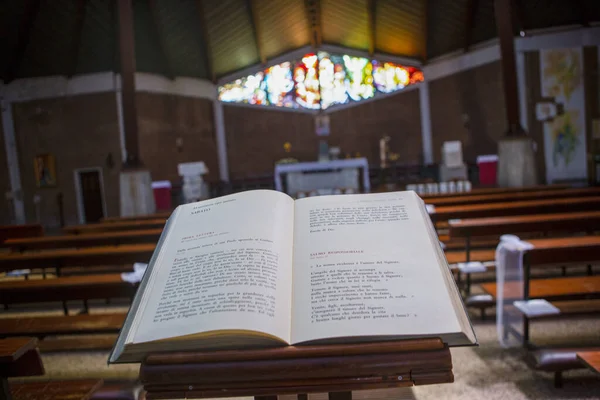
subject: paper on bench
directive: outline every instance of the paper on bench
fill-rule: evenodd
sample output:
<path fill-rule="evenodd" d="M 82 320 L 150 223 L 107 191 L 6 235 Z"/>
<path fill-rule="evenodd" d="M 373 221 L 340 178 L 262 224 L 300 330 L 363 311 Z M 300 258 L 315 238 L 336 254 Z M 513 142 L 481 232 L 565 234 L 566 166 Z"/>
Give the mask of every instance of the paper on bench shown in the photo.
<path fill-rule="evenodd" d="M 144 263 L 134 263 L 133 267 L 134 271 L 133 272 L 123 273 L 121 275 L 122 280 L 128 282 L 133 283 L 137 283 L 141 281 L 147 268 L 148 264 Z"/>
<path fill-rule="evenodd" d="M 527 317 L 532 317 L 548 315 L 560 314 L 560 310 L 556 307 L 544 299 L 532 299 L 534 300 L 523 301 L 523 300 L 513 302 L 514 306 L 524 313 Z"/>
<path fill-rule="evenodd" d="M 533 248 L 533 245 L 525 241 L 521 241 L 519 237 L 514 235 L 502 235 L 495 254 L 497 290 L 496 297 L 497 333 L 500 344 L 504 347 L 520 346 L 521 342 L 512 335 L 505 335 L 505 330 L 510 326 L 514 329 L 520 329 L 523 325 L 523 316 L 519 313 L 509 313 L 507 307 L 512 306 L 512 301 L 504 302 L 504 288 L 505 282 L 513 285 L 520 290 L 514 297 L 509 300 L 523 300 L 523 256 L 524 252 Z"/>
<path fill-rule="evenodd" d="M 29 275 L 31 273 L 31 269 L 16 269 L 18 270 L 13 270 L 6 273 L 6 276 L 9 277 L 17 277 Z"/>
<path fill-rule="evenodd" d="M 466 273 L 473 273 L 484 272 L 488 269 L 487 268 L 482 262 L 478 261 L 471 261 L 473 262 L 459 263 L 457 265 L 458 268 L 461 272 Z"/>
<path fill-rule="evenodd" d="M 430 214 L 434 214 L 436 212 L 435 205 L 431 204 L 426 204 L 425 206 L 428 213 Z"/>

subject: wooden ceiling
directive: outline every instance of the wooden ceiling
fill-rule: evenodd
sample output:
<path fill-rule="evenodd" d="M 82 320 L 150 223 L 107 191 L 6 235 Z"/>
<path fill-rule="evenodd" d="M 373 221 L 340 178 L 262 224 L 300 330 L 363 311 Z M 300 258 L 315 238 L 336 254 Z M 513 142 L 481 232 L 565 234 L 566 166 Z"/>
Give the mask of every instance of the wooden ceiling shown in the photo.
<path fill-rule="evenodd" d="M 275 57 L 298 48 L 328 44 L 374 53 L 412 58 L 420 62 L 494 38 L 496 34 L 492 0 L 177 0 L 133 0 L 135 17 L 136 67 L 138 71 L 160 74 L 168 77 L 183 76 L 216 79 L 242 69 L 266 63 Z M 1 77 L 5 83 L 19 78 L 55 75 L 70 75 L 119 70 L 118 33 L 115 0 L 6 0 L 0 6 L 0 27 L 2 39 Z M 567 25 L 585 26 L 600 20 L 600 0 L 513 0 L 515 7 L 515 32 Z"/>

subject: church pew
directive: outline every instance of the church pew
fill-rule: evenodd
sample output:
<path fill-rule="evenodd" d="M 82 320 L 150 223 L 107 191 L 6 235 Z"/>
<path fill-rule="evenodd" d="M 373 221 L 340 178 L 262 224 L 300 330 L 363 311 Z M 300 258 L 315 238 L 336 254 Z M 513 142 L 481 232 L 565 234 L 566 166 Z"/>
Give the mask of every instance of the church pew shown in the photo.
<path fill-rule="evenodd" d="M 536 191 L 510 193 L 486 194 L 467 196 L 457 196 L 425 198 L 425 203 L 436 207 L 447 206 L 453 206 L 475 204 L 484 204 L 502 202 L 520 201 L 541 199 L 566 198 L 596 196 L 600 196 L 600 187 L 590 187 L 586 188 L 576 188 Z"/>
<path fill-rule="evenodd" d="M 429 213 L 434 222 L 447 221 L 452 219 L 473 218 L 482 218 L 518 215 L 553 213 L 560 213 L 584 211 L 595 211 L 600 210 L 600 196 L 589 197 L 557 199 L 534 200 L 510 202 L 467 205 L 436 207 L 435 212 Z"/>
<path fill-rule="evenodd" d="M 87 312 L 87 300 L 94 299 L 119 298 L 133 298 L 137 285 L 123 281 L 120 274 L 107 274 L 103 275 L 62 277 L 51 279 L 0 282 L 0 304 L 36 303 L 43 302 L 62 301 L 65 314 L 69 313 L 65 302 L 72 300 L 84 300 L 84 307 Z"/>
<path fill-rule="evenodd" d="M 171 215 L 172 211 L 164 211 L 146 215 L 131 216 L 121 217 L 111 217 L 103 218 L 100 222 L 116 222 L 137 221 L 155 219 L 167 219 Z"/>
<path fill-rule="evenodd" d="M 149 229 L 162 229 L 166 222 L 166 218 L 156 218 L 158 219 L 125 221 L 119 222 L 107 222 L 82 225 L 74 225 L 63 228 L 63 232 L 67 234 L 80 234 L 97 232 L 118 231 Z"/>
<path fill-rule="evenodd" d="M 90 333 L 116 333 L 121 329 L 127 313 L 114 313 L 112 314 L 88 314 L 57 316 L 50 316 L 34 317 L 22 316 L 11 318 L 3 318 L 0 327 L 0 337 L 24 336 L 41 337 L 52 335 L 85 334 Z"/>
<path fill-rule="evenodd" d="M 7 271 L 24 268 L 56 268 L 59 275 L 60 273 L 60 268 L 71 266 L 92 266 L 132 264 L 136 262 L 148 262 L 152 255 L 156 245 L 154 244 L 140 244 L 134 245 L 95 247 L 79 249 L 69 249 L 49 250 L 37 252 L 19 253 L 9 254 L 0 256 L 0 271 Z"/>
<path fill-rule="evenodd" d="M 20 251 L 65 248 L 76 248 L 98 246 L 113 246 L 129 244 L 150 243 L 154 243 L 158 242 L 162 229 L 159 228 L 155 229 L 150 229 L 102 232 L 75 235 L 47 236 L 33 238 L 15 239 L 9 239 L 4 243 L 4 247 L 8 247 L 13 251 Z"/>
<path fill-rule="evenodd" d="M 117 339 L 117 335 L 108 335 L 104 334 L 102 335 L 87 335 L 83 337 L 79 336 L 74 336 L 54 338 L 41 340 L 38 344 L 38 347 L 41 353 L 63 352 L 84 351 L 91 351 L 112 350 Z"/>
<path fill-rule="evenodd" d="M 39 224 L 25 224 L 21 225 L 10 225 L 0 226 L 0 244 L 9 239 L 18 238 L 36 237 L 43 236 L 44 232 L 43 227 Z"/>
<path fill-rule="evenodd" d="M 548 214 L 521 215 L 498 217 L 478 218 L 455 220 L 449 221 L 449 231 L 448 240 L 459 239 L 464 239 L 464 248 L 469 256 L 470 250 L 476 243 L 474 238 L 481 236 L 490 236 L 506 234 L 515 234 L 556 231 L 561 233 L 572 232 L 588 232 L 600 229 L 600 211 L 577 212 Z M 470 274 L 466 274 L 467 286 L 470 279 Z M 459 280 L 462 274 L 458 271 Z"/>
<path fill-rule="evenodd" d="M 572 277 L 564 278 L 542 279 L 529 279 L 526 275 L 524 284 L 517 282 L 509 282 L 504 284 L 504 297 L 508 302 L 512 299 L 518 299 L 522 289 L 523 291 L 523 300 L 536 299 L 544 299 L 550 302 L 560 301 L 563 302 L 570 301 L 574 302 L 595 300 L 600 298 L 600 276 Z M 511 333 L 521 339 L 525 347 L 531 347 L 529 340 L 529 327 L 530 319 L 524 315 L 523 324 L 523 334 L 510 330 Z M 594 313 L 597 306 L 596 302 L 592 303 L 573 303 L 571 311 L 566 315 L 579 313 L 582 314 L 585 307 L 589 307 L 588 312 Z M 496 283 L 486 283 L 481 285 L 482 289 L 494 299 L 495 299 L 497 287 Z M 553 315 L 553 318 L 558 318 L 562 315 Z M 561 307 L 565 308 L 564 303 Z"/>
<path fill-rule="evenodd" d="M 557 231 L 579 232 L 600 230 L 600 211 L 577 211 L 573 212 L 549 214 L 536 213 L 532 215 L 518 215 L 495 217 L 472 218 L 449 221 L 449 239 L 483 236 L 501 235 L 507 233 L 512 234 Z"/>
<path fill-rule="evenodd" d="M 511 188 L 507 187 L 474 188 L 468 192 L 451 193 L 425 194 L 419 195 L 424 199 L 443 197 L 458 197 L 474 195 L 493 194 L 518 193 L 533 191 L 539 191 L 563 189 L 571 188 L 572 186 L 568 184 L 554 184 L 550 185 L 539 185 Z"/>
<path fill-rule="evenodd" d="M 15 383 L 10 383 L 10 389 L 13 400 L 31 400 L 35 399 L 52 400 L 78 400 L 93 399 L 93 394 L 101 388 L 103 384 L 103 379 L 86 379 L 84 380 L 54 381 Z"/>
<path fill-rule="evenodd" d="M 542 349 L 530 352 L 527 356 L 526 360 L 530 367 L 534 369 L 554 373 L 554 386 L 560 389 L 563 385 L 562 373 L 567 370 L 582 369 L 588 367 L 576 355 L 581 352 L 600 352 L 600 347 L 589 347 L 587 348 L 564 348 Z"/>

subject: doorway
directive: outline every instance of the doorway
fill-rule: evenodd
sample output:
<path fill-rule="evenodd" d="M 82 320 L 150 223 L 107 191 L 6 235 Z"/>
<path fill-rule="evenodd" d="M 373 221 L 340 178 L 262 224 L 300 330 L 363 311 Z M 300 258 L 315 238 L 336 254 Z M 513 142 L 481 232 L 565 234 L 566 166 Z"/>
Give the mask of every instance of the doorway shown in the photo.
<path fill-rule="evenodd" d="M 74 171 L 75 175 L 75 183 L 79 217 L 80 223 L 91 223 L 98 222 L 106 216 L 106 208 L 104 192 L 102 169 L 99 167 L 93 168 L 77 169 Z"/>

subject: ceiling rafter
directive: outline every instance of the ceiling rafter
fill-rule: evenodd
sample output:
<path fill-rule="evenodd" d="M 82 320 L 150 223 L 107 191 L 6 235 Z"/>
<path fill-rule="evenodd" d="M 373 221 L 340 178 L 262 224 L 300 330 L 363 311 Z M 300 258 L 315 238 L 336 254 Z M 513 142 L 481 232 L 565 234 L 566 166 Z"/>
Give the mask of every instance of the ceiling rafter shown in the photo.
<path fill-rule="evenodd" d="M 376 50 L 376 22 L 377 0 L 368 0 L 367 3 L 368 31 L 369 29 L 369 54 L 372 58 Z"/>
<path fill-rule="evenodd" d="M 17 70 L 21 64 L 29 44 L 32 30 L 34 24 L 40 8 L 41 0 L 28 0 L 25 6 L 25 12 L 20 22 L 19 27 L 17 42 L 13 56 L 9 61 L 5 75 L 7 82 L 14 80 L 17 74 Z"/>
<path fill-rule="evenodd" d="M 319 48 L 322 43 L 322 36 L 321 15 L 320 0 L 305 0 L 305 6 L 311 38 L 310 42 L 313 48 Z"/>
<path fill-rule="evenodd" d="M 422 24 L 423 44 L 423 48 L 422 61 L 426 63 L 428 56 L 428 40 L 429 36 L 428 5 L 428 0 L 422 0 L 423 4 L 423 15 Z"/>
<path fill-rule="evenodd" d="M 216 82 L 216 76 L 213 67 L 211 53 L 211 49 L 210 42 L 208 34 L 208 29 L 206 24 L 205 11 L 205 5 L 203 0 L 196 0 L 198 11 L 199 20 L 202 31 L 202 42 L 204 46 L 205 52 L 205 65 L 207 73 L 211 78 L 212 82 Z"/>
<path fill-rule="evenodd" d="M 148 4 L 152 17 L 152 23 L 154 27 L 154 30 L 159 47 L 160 53 L 164 63 L 167 72 L 167 76 L 171 79 L 175 78 L 174 70 L 172 66 L 169 58 L 166 51 L 166 46 L 163 37 L 160 30 L 159 19 L 159 15 L 156 4 L 156 0 L 148 0 Z"/>
<path fill-rule="evenodd" d="M 86 11 L 88 0 L 77 0 L 77 7 L 73 32 L 71 36 L 71 49 L 70 53 L 71 58 L 70 63 L 68 67 L 68 71 L 67 76 L 70 78 L 76 74 L 77 70 L 81 40 L 85 19 Z"/>
<path fill-rule="evenodd" d="M 246 0 L 248 12 L 250 13 L 250 20 L 254 38 L 259 57 L 261 64 L 265 64 L 267 61 L 261 42 L 262 33 L 261 26 L 259 21 L 257 9 L 256 0 Z"/>
<path fill-rule="evenodd" d="M 516 18 L 516 25 L 518 28 L 518 32 L 522 32 L 526 30 L 526 23 L 524 11 L 524 4 L 523 0 L 512 0 L 513 2 L 514 18 Z"/>
<path fill-rule="evenodd" d="M 475 18 L 479 4 L 479 0 L 468 0 L 467 3 L 465 25 L 465 35 L 464 50 L 466 53 L 469 49 L 472 42 L 472 39 L 475 22 Z"/>
<path fill-rule="evenodd" d="M 583 0 L 575 0 L 576 6 L 578 10 L 580 17 L 580 21 L 583 27 L 589 27 L 590 25 L 589 14 L 588 16 L 587 8 Z"/>

